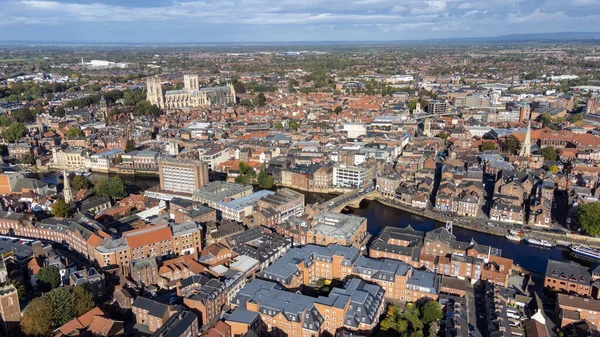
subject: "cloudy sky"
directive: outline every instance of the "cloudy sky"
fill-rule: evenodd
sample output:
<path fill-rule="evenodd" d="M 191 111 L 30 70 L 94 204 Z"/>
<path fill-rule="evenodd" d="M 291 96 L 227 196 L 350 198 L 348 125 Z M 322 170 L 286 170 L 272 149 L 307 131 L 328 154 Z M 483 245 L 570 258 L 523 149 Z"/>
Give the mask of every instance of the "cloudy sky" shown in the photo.
<path fill-rule="evenodd" d="M 509 34 L 575 31 L 600 31 L 600 0 L 207 0 L 203 1 L 145 0 L 0 0 L 0 40 L 7 41 L 88 42 L 155 43 L 222 42 L 329 41 L 362 41 L 405 40 L 456 37 L 483 37 Z"/>

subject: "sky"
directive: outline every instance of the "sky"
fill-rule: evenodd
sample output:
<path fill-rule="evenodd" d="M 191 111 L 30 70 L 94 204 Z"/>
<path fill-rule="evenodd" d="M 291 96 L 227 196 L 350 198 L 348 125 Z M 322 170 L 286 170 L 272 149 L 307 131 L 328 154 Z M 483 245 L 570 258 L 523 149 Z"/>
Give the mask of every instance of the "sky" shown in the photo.
<path fill-rule="evenodd" d="M 325 41 L 376 41 L 417 40 L 438 38 L 487 37 L 512 34 L 564 32 L 600 32 L 600 0 L 207 0 L 203 1 L 183 0 L 0 0 L 0 41 L 75 42 L 102 43 L 185 43 L 252 42 Z"/>

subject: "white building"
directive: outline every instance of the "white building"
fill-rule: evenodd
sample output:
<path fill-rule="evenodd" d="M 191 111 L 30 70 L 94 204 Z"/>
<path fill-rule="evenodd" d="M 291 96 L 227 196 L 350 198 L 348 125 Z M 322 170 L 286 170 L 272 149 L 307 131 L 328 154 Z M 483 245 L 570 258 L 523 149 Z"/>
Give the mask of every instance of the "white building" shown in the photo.
<path fill-rule="evenodd" d="M 357 138 L 361 136 L 366 135 L 367 132 L 366 127 L 364 124 L 344 124 L 343 129 L 343 130 L 347 132 L 347 137 L 353 139 Z"/>
<path fill-rule="evenodd" d="M 406 83 L 414 81 L 414 77 L 411 75 L 395 75 L 386 79 L 386 82 L 392 84 L 402 83 Z"/>
<path fill-rule="evenodd" d="M 333 185 L 339 187 L 349 187 L 360 188 L 364 187 L 365 177 L 365 169 L 361 167 L 349 167 L 344 164 L 338 164 L 333 167 Z"/>
<path fill-rule="evenodd" d="M 201 147 L 198 151 L 199 151 L 199 159 L 208 163 L 209 170 L 215 170 L 219 164 L 226 161 L 230 159 L 229 148 L 210 148 L 206 149 Z"/>

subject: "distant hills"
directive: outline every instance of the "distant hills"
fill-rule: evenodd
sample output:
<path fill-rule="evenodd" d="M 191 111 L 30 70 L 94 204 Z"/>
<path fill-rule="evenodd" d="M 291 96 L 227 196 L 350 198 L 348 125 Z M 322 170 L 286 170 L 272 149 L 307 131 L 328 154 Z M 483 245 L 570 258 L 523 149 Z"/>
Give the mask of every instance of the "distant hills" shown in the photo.
<path fill-rule="evenodd" d="M 156 46 L 167 45 L 185 45 L 192 46 L 197 45 L 220 46 L 236 45 L 239 46 L 256 46 L 260 45 L 277 46 L 310 45 L 367 45 L 372 44 L 381 45 L 396 44 L 400 43 L 404 44 L 457 43 L 500 43 L 533 42 L 544 42 L 548 43 L 557 42 L 585 41 L 594 43 L 600 39 L 600 32 L 557 32 L 553 33 L 532 33 L 501 35 L 490 37 L 439 38 L 435 38 L 414 40 L 369 40 L 347 41 L 292 41 L 270 42 L 198 42 L 176 43 L 163 43 L 159 42 L 151 43 L 125 43 L 72 41 L 74 42 L 60 41 L 0 41 L 0 45 L 108 45 L 117 46 L 121 45 L 138 46 L 138 47 L 152 45 Z"/>

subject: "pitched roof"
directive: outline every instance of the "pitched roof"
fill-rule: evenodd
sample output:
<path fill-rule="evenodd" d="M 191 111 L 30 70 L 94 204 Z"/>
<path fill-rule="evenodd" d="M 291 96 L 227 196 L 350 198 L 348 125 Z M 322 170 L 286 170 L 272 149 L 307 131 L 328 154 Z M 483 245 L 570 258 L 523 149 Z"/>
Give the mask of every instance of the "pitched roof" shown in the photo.
<path fill-rule="evenodd" d="M 171 229 L 167 226 L 158 228 L 144 228 L 141 230 L 130 231 L 123 234 L 129 247 L 132 248 L 136 248 L 171 239 L 172 235 Z"/>

